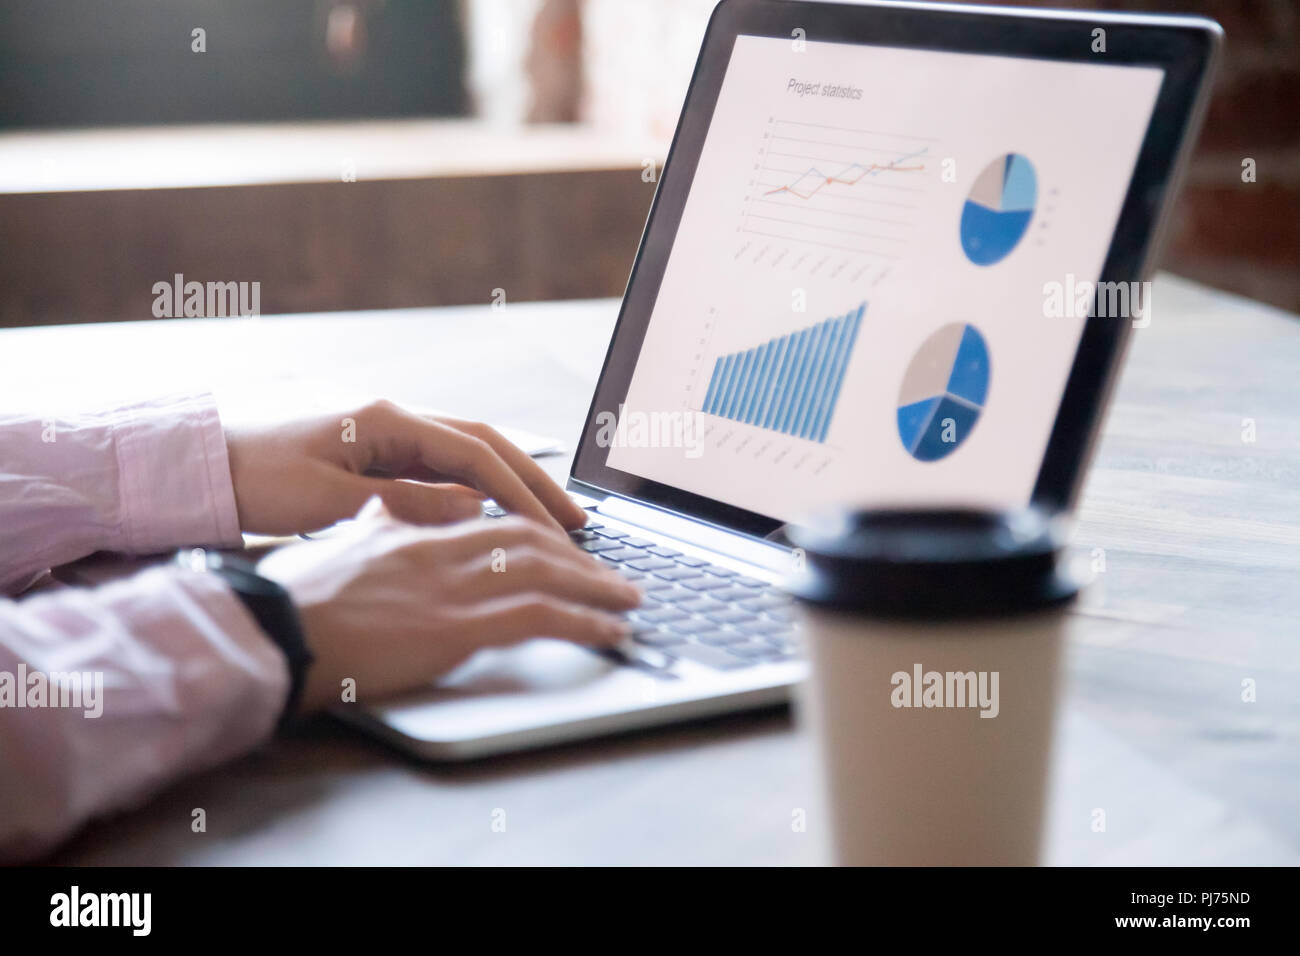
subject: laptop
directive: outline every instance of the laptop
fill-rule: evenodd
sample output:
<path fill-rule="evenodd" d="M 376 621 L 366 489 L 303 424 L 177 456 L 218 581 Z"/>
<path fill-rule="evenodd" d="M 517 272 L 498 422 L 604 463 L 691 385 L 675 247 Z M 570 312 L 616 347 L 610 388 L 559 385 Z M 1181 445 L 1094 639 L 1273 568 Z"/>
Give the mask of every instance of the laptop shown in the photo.
<path fill-rule="evenodd" d="M 576 544 L 643 587 L 647 600 L 630 616 L 635 632 L 620 650 L 600 653 L 542 637 L 510 649 L 481 652 L 435 687 L 382 705 L 344 708 L 340 715 L 423 759 L 460 760 L 781 703 L 806 673 L 788 599 L 778 586 L 799 556 L 785 544 L 784 527 L 830 507 L 886 505 L 1072 508 L 1126 341 L 1154 317 L 1146 272 L 1200 116 L 1222 31 L 1199 18 L 1016 10 L 928 3 L 824 3 L 724 0 L 712 15 L 572 465 L 567 488 L 592 514 Z"/>

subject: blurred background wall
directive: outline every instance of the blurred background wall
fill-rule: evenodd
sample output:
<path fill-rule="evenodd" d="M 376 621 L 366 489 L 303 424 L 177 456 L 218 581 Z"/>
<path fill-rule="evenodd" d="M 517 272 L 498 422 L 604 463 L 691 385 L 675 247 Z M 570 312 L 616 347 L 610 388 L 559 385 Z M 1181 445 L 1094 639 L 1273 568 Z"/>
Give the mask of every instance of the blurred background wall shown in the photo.
<path fill-rule="evenodd" d="M 4 0 L 0 14 L 0 127 L 52 128 L 81 126 L 453 115 L 465 114 L 465 37 L 458 5 L 420 0 L 356 0 L 340 4 L 298 0 Z M 202 29 L 202 51 L 192 32 Z"/>
<path fill-rule="evenodd" d="M 151 318 L 152 285 L 178 274 L 201 281 L 260 281 L 265 313 L 488 302 L 501 290 L 512 300 L 617 295 L 621 292 L 713 2 L 707 0 L 55 0 L 0 0 L 0 325 Z M 1226 58 L 1161 267 L 1300 312 L 1300 10 L 1289 0 L 1078 0 L 1081 8 L 1200 12 L 1218 18 L 1227 31 Z M 1256 182 L 1242 182 L 1241 163 L 1255 160 Z"/>

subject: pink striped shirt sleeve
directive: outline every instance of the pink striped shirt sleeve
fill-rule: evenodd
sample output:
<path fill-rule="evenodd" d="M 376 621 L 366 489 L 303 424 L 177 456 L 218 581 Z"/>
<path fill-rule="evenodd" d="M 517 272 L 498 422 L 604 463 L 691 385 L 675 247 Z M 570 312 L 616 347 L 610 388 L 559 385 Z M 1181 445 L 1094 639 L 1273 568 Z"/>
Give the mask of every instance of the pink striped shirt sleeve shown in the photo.
<path fill-rule="evenodd" d="M 135 805 L 172 779 L 219 763 L 254 747 L 272 732 L 289 687 L 285 658 L 219 578 L 161 567 L 98 589 L 56 589 L 16 601 L 0 598 L 0 860 L 21 859 L 51 848 L 91 817 Z M 96 416 L 60 419 L 0 415 L 0 587 L 12 595 L 48 569 L 102 549 L 143 555 L 188 545 L 237 546 L 241 541 L 221 422 L 211 398 L 200 396 L 144 403 Z"/>

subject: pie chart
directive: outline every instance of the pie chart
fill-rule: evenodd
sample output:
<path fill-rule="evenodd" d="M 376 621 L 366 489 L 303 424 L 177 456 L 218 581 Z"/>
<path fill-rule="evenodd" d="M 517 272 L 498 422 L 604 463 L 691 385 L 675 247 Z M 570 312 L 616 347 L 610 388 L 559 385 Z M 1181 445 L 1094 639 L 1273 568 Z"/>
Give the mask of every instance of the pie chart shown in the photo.
<path fill-rule="evenodd" d="M 1035 209 L 1037 194 L 1037 178 L 1033 166 L 1025 156 L 1015 153 L 1008 153 L 996 159 L 985 168 L 977 179 L 964 205 L 960 225 L 960 236 L 963 250 L 970 261 L 979 266 L 993 265 L 1009 255 L 1024 236 Z"/>
<path fill-rule="evenodd" d="M 985 339 L 973 325 L 958 322 L 943 326 L 924 341 L 912 359 L 904 375 L 898 399 L 897 420 L 899 435 L 905 450 L 918 461 L 931 462 L 947 457 L 967 439 L 979 418 L 987 396 L 990 379 L 990 360 Z"/>

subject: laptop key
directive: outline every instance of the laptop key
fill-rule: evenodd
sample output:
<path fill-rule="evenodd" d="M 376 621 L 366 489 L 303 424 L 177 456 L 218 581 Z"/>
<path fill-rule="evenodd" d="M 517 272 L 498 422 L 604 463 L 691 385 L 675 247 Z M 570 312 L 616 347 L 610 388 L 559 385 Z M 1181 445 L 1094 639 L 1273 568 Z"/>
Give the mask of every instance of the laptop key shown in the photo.
<path fill-rule="evenodd" d="M 602 527 L 596 531 L 596 534 L 603 538 L 612 539 L 619 539 L 628 537 L 628 533 L 617 529 L 607 528 Z"/>
<path fill-rule="evenodd" d="M 691 592 L 695 595 L 693 600 L 683 602 L 678 606 L 695 614 L 704 614 L 726 610 L 728 605 L 711 597 Z"/>
<path fill-rule="evenodd" d="M 720 578 L 736 577 L 738 573 L 730 569 L 715 565 L 710 565 L 704 568 L 705 572 Z"/>
<path fill-rule="evenodd" d="M 655 576 L 665 580 L 676 581 L 698 577 L 701 573 L 693 569 L 674 566 L 654 572 Z"/>
<path fill-rule="evenodd" d="M 636 559 L 642 556 L 643 552 L 637 549 L 624 547 L 617 550 L 609 550 L 600 552 L 600 556 L 606 560 L 621 561 Z"/>
<path fill-rule="evenodd" d="M 634 548 L 643 549 L 653 546 L 654 542 L 647 539 L 635 537 L 626 537 L 622 542 L 625 546 Z"/>
<path fill-rule="evenodd" d="M 638 623 L 646 623 L 661 624 L 686 619 L 690 615 L 670 606 L 661 606 L 642 609 L 631 612 L 630 616 L 632 620 Z"/>
<path fill-rule="evenodd" d="M 683 552 L 662 546 L 656 546 L 647 549 L 649 553 L 661 558 L 671 558 L 680 556 Z"/>
<path fill-rule="evenodd" d="M 670 580 L 666 580 L 652 576 L 647 576 L 637 583 L 642 591 L 648 593 L 662 589 L 674 587 L 674 583 Z"/>
<path fill-rule="evenodd" d="M 755 578 L 742 576 L 735 579 L 735 583 L 748 588 L 761 589 L 765 589 L 769 587 L 768 583 Z"/>
<path fill-rule="evenodd" d="M 621 549 L 622 545 L 619 541 L 598 538 L 593 540 L 580 543 L 579 548 L 590 553 L 598 553 L 602 551 L 617 549 Z"/>
<path fill-rule="evenodd" d="M 725 588 L 714 591 L 711 596 L 718 600 L 730 603 L 738 603 L 754 597 L 754 592 L 748 589 L 734 586 L 732 581 L 724 581 Z"/>
<path fill-rule="evenodd" d="M 790 625 L 778 622 L 756 620 L 752 620 L 737 624 L 737 629 L 747 634 L 760 636 L 777 635 L 786 635 L 794 633 Z"/>
<path fill-rule="evenodd" d="M 695 636 L 706 635 L 712 632 L 720 630 L 719 626 L 698 618 L 693 617 L 688 619 L 675 622 L 668 625 L 668 630 L 684 636 Z M 703 636 L 699 639 L 705 640 Z"/>
<path fill-rule="evenodd" d="M 745 642 L 751 640 L 744 635 L 733 631 L 719 629 L 714 632 L 703 633 L 699 638 L 700 643 L 712 646 L 723 646 Z"/>
<path fill-rule="evenodd" d="M 662 558 L 648 557 L 641 555 L 637 559 L 629 562 L 629 566 L 635 569 L 643 571 L 654 571 L 674 566 L 673 562 Z"/>
<path fill-rule="evenodd" d="M 723 649 L 695 643 L 684 643 L 667 649 L 667 653 L 675 657 L 697 663 L 718 670 L 732 670 L 750 665 L 753 661 L 729 654 Z"/>
<path fill-rule="evenodd" d="M 656 600 L 662 603 L 676 603 L 690 601 L 697 597 L 696 593 L 681 587 L 675 586 L 663 589 L 652 592 Z"/>
<path fill-rule="evenodd" d="M 682 586 L 689 588 L 695 591 L 708 591 L 726 587 L 728 583 L 724 580 L 710 577 L 699 576 L 688 580 L 682 580 Z M 666 571 L 659 574 L 666 574 L 670 572 Z"/>
<path fill-rule="evenodd" d="M 746 594 L 747 599 L 741 598 L 739 606 L 746 610 L 757 612 L 785 607 L 789 603 L 788 600 L 774 594 L 764 594 L 754 598 L 752 594 Z"/>
<path fill-rule="evenodd" d="M 707 618 L 717 624 L 739 624 L 749 622 L 756 620 L 755 615 L 737 608 L 729 608 L 722 611 L 707 615 Z"/>
<path fill-rule="evenodd" d="M 700 568 L 710 565 L 706 560 L 687 555 L 683 555 L 676 558 L 677 564 L 690 568 Z"/>

